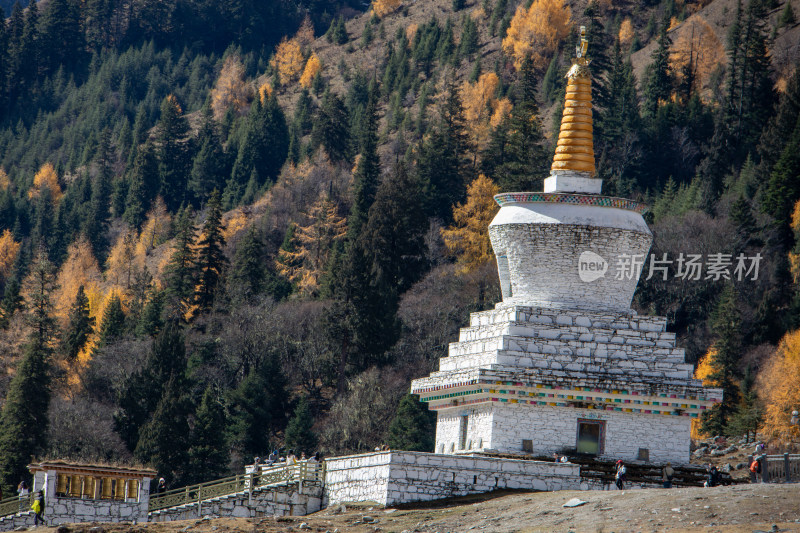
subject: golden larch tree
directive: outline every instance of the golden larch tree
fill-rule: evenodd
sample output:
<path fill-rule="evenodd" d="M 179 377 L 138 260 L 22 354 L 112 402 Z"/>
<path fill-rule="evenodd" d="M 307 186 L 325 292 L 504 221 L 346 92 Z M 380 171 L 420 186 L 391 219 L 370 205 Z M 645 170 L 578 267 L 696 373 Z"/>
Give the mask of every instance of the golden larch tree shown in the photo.
<path fill-rule="evenodd" d="M 624 19 L 620 25 L 618 36 L 620 43 L 621 44 L 626 46 L 630 44 L 633 39 L 634 35 L 634 30 L 632 22 L 629 17 Z"/>
<path fill-rule="evenodd" d="M 62 195 L 62 191 L 58 180 L 58 176 L 53 164 L 50 162 L 46 162 L 35 175 L 32 188 L 28 192 L 28 197 L 31 199 L 38 196 L 43 189 L 48 189 L 54 202 L 58 201 Z"/>
<path fill-rule="evenodd" d="M 122 286 L 129 289 L 136 273 L 144 269 L 144 255 L 137 253 L 137 235 L 135 231 L 130 230 L 120 235 L 109 253 L 106 263 L 105 279 L 115 285 Z"/>
<path fill-rule="evenodd" d="M 499 192 L 499 187 L 490 179 L 481 173 L 468 187 L 466 203 L 455 206 L 453 212 L 454 224 L 441 232 L 446 246 L 450 253 L 455 256 L 461 272 L 467 272 L 488 262 L 494 257 L 488 232 L 488 225 L 494 217 L 499 209 L 493 197 Z"/>
<path fill-rule="evenodd" d="M 163 200 L 159 195 L 147 215 L 141 231 L 137 245 L 145 255 L 151 250 L 165 241 L 169 235 L 172 220 Z"/>
<path fill-rule="evenodd" d="M 80 286 L 84 286 L 85 291 L 91 302 L 91 293 L 99 291 L 103 283 L 101 272 L 97 261 L 95 257 L 90 244 L 85 237 L 81 237 L 70 245 L 67 251 L 67 257 L 57 275 L 58 288 L 54 296 L 55 315 L 63 322 L 67 319 L 69 309 L 75 301 L 75 297 Z"/>
<path fill-rule="evenodd" d="M 8 175 L 4 169 L 0 167 L 0 191 L 5 191 L 9 189 L 11 185 L 10 179 L 9 179 Z"/>
<path fill-rule="evenodd" d="M 675 32 L 670 50 L 670 67 L 677 77 L 679 82 L 684 81 L 687 74 L 693 78 L 693 85 L 699 90 L 706 89 L 700 94 L 708 94 L 708 84 L 712 73 L 718 66 L 727 64 L 727 56 L 723 44 L 709 24 L 701 15 L 695 14 L 685 21 Z"/>
<path fill-rule="evenodd" d="M 312 52 L 307 61 L 302 75 L 301 76 L 299 82 L 302 87 L 306 88 L 310 88 L 315 77 L 321 69 L 321 63 L 317 55 Z"/>
<path fill-rule="evenodd" d="M 715 371 L 713 363 L 716 358 L 716 350 L 712 346 L 705 355 L 700 358 L 694 373 L 693 377 L 702 381 L 703 386 L 710 387 L 715 387 L 719 384 L 710 377 Z M 700 431 L 701 425 L 701 421 L 698 417 L 691 420 L 691 427 L 690 434 L 693 439 L 703 438 L 704 434 Z"/>
<path fill-rule="evenodd" d="M 278 271 L 296 285 L 301 293 L 308 295 L 314 295 L 319 287 L 319 280 L 328 262 L 330 252 L 335 242 L 343 238 L 347 234 L 346 219 L 338 215 L 336 205 L 326 197 L 322 197 L 311 208 L 306 216 L 308 224 L 304 226 L 297 225 L 293 239 L 293 250 L 280 250 L 277 262 Z"/>
<path fill-rule="evenodd" d="M 6 280 L 11 273 L 20 248 L 21 243 L 14 240 L 13 234 L 7 228 L 0 236 L 0 277 Z"/>
<path fill-rule="evenodd" d="M 270 63 L 271 66 L 277 70 L 279 79 L 281 84 L 294 80 L 302 71 L 304 65 L 304 61 L 300 45 L 296 40 L 284 38 L 278 45 L 274 55 Z"/>
<path fill-rule="evenodd" d="M 487 144 L 490 132 L 490 120 L 497 103 L 496 95 L 499 84 L 499 78 L 493 71 L 481 75 L 475 83 L 465 81 L 461 88 L 461 95 L 464 112 L 464 116 L 469 134 L 476 151 L 481 151 Z"/>
<path fill-rule="evenodd" d="M 307 14 L 300 27 L 296 33 L 294 38 L 302 48 L 310 46 L 314 40 L 314 29 L 313 24 L 309 16 Z"/>
<path fill-rule="evenodd" d="M 259 88 L 258 93 L 260 101 L 263 105 L 272 95 L 273 91 L 273 86 L 268 82 L 264 82 Z"/>
<path fill-rule="evenodd" d="M 503 51 L 513 58 L 515 67 L 519 69 L 526 58 L 531 57 L 534 68 L 542 70 L 547 66 L 560 41 L 568 35 L 570 30 L 571 10 L 569 6 L 565 6 L 563 0 L 535 0 L 527 10 L 522 6 L 518 7 L 508 29 L 507 34 L 502 43 Z"/>
<path fill-rule="evenodd" d="M 238 114 L 242 114 L 250 100 L 252 96 L 252 87 L 245 80 L 245 69 L 240 57 L 236 54 L 231 54 L 225 60 L 214 87 L 211 92 L 211 105 L 215 119 L 221 120 L 229 108 Z"/>
<path fill-rule="evenodd" d="M 401 7 L 402 3 L 402 0 L 373 0 L 372 4 L 372 8 L 373 12 L 378 18 L 382 18 L 387 15 L 392 13 Z"/>
<path fill-rule="evenodd" d="M 765 434 L 768 439 L 784 442 L 800 438 L 800 428 L 791 424 L 790 419 L 793 410 L 800 410 L 800 329 L 786 334 L 779 344 L 776 350 L 767 361 L 757 380 L 758 384 L 759 395 L 764 401 L 764 412 L 763 425 L 760 431 Z"/>

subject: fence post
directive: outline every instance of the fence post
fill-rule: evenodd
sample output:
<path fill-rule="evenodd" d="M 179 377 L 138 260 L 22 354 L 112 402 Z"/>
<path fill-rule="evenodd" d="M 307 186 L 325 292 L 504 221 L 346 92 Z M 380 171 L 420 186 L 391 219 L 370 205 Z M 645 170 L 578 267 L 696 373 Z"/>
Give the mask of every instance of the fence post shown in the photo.
<path fill-rule="evenodd" d="M 197 492 L 198 504 L 197 511 L 198 515 L 197 517 L 199 520 L 202 516 L 202 492 L 203 484 L 201 483 L 198 487 L 198 494 Z"/>
<path fill-rule="evenodd" d="M 788 483 L 791 481 L 790 468 L 789 454 L 788 453 L 784 453 L 784 458 L 785 478 L 785 482 Z"/>
<path fill-rule="evenodd" d="M 759 460 L 763 461 L 762 468 L 762 483 L 770 483 L 770 478 L 768 468 L 769 463 L 768 461 L 768 457 L 766 454 L 762 454 Z"/>

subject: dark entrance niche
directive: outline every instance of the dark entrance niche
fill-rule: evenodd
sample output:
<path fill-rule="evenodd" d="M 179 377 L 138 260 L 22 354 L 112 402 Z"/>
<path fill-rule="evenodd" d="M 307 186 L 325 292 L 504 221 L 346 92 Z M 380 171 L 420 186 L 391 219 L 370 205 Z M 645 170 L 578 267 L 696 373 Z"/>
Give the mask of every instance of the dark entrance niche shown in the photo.
<path fill-rule="evenodd" d="M 602 455 L 604 450 L 605 426 L 605 421 L 600 420 L 582 419 L 577 419 L 577 428 L 576 451 L 581 454 L 594 455 Z"/>

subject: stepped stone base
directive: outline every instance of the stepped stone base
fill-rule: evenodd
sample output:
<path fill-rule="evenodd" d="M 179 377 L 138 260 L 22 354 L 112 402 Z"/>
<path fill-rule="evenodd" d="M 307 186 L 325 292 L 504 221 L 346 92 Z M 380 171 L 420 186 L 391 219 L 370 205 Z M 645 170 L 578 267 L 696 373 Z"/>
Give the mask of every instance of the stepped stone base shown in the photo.
<path fill-rule="evenodd" d="M 470 325 L 460 331 L 459 342 L 450 343 L 449 356 L 440 359 L 440 370 L 412 383 L 412 391 L 438 413 L 436 451 L 440 453 L 458 453 L 494 450 L 503 453 L 547 453 L 586 450 L 578 445 L 581 429 L 593 424 L 600 435 L 598 449 L 589 452 L 600 457 L 658 462 L 689 463 L 690 421 L 722 399 L 721 390 L 702 387 L 701 382 L 692 378 L 693 366 L 685 363 L 683 349 L 677 347 L 674 333 L 666 332 L 666 318 L 637 316 L 631 309 L 627 312 L 562 310 L 502 303 L 494 310 L 471 314 Z"/>
<path fill-rule="evenodd" d="M 379 505 L 388 506 L 489 492 L 501 489 L 521 489 L 549 491 L 586 489 L 589 485 L 581 486 L 580 469 L 578 464 L 495 458 L 476 456 L 462 456 L 400 451 L 385 451 L 326 460 L 326 481 L 323 502 L 324 506 L 350 502 L 373 502 Z"/>

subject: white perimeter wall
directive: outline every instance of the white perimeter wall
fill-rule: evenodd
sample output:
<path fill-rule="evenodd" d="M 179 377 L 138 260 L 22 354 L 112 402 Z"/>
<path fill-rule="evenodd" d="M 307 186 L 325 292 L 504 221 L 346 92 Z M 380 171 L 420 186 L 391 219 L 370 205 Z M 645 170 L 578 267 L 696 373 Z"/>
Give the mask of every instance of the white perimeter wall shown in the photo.
<path fill-rule="evenodd" d="M 435 454 L 418 452 L 388 451 L 328 460 L 323 505 L 334 505 L 338 503 L 371 501 L 386 506 L 488 492 L 500 489 L 559 490 L 581 490 L 580 465 L 535 461 Z"/>
<path fill-rule="evenodd" d="M 604 449 L 601 458 L 618 458 L 630 461 L 637 460 L 639 448 L 648 449 L 650 463 L 690 463 L 690 417 L 644 414 L 556 407 L 533 407 L 526 405 L 494 402 L 473 408 L 451 409 L 438 412 L 436 442 L 436 452 L 449 453 L 462 451 L 495 450 L 499 452 L 522 453 L 522 439 L 532 440 L 534 453 L 548 455 L 566 448 L 575 448 L 577 443 L 577 422 L 579 418 L 605 421 Z M 459 450 L 461 418 L 465 413 L 469 415 L 466 450 Z"/>

